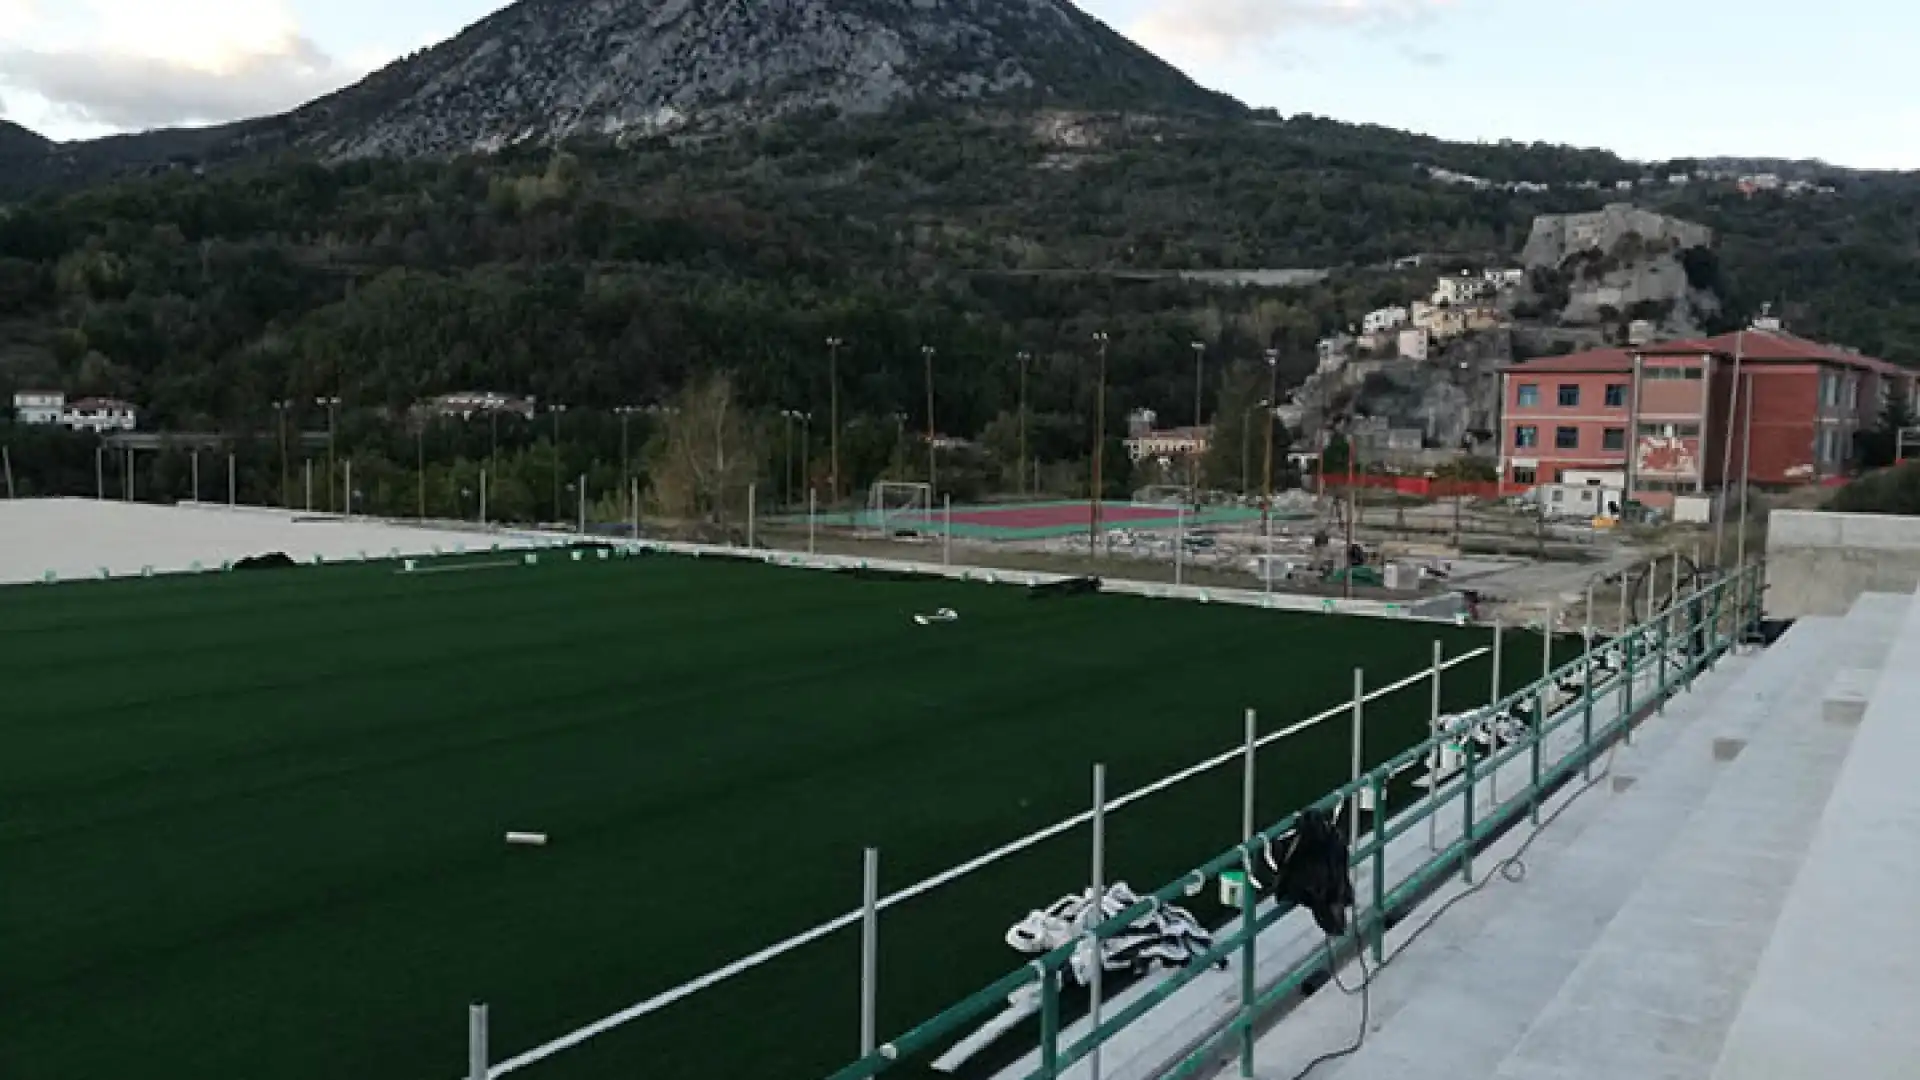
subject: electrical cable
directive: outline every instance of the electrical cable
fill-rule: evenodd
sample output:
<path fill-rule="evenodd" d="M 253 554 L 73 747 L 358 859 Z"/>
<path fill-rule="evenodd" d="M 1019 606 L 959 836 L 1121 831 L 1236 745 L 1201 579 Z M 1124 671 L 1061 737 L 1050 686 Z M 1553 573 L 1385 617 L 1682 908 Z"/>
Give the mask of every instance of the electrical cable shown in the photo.
<path fill-rule="evenodd" d="M 1498 877 L 1515 884 L 1524 881 L 1527 871 L 1523 856 L 1537 838 L 1580 798 L 1610 776 L 1620 743 L 1616 740 L 1610 748 L 1602 769 L 1578 788 L 1535 826 L 1513 853 L 1496 863 L 1494 870 L 1443 903 L 1374 968 L 1368 968 L 1357 916 L 1350 920 L 1350 934 L 1362 978 L 1357 986 L 1350 989 L 1340 979 L 1333 937 L 1325 940 L 1330 981 L 1343 995 L 1361 997 L 1360 1023 L 1354 1039 L 1348 1046 L 1317 1056 L 1293 1076 L 1292 1080 L 1304 1080 L 1320 1066 L 1357 1053 L 1364 1045 L 1370 1018 L 1370 990 L 1373 980 L 1446 913 L 1459 903 L 1478 893 Z"/>

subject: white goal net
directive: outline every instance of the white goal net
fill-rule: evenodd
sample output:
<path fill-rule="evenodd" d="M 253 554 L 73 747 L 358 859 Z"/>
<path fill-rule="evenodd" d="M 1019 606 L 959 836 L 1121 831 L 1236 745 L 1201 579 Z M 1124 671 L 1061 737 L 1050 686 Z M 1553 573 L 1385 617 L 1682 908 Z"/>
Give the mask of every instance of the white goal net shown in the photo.
<path fill-rule="evenodd" d="M 932 490 L 930 485 L 922 483 L 881 481 L 873 484 L 870 491 L 866 525 L 879 536 L 886 536 L 922 532 L 929 528 L 932 518 Z"/>

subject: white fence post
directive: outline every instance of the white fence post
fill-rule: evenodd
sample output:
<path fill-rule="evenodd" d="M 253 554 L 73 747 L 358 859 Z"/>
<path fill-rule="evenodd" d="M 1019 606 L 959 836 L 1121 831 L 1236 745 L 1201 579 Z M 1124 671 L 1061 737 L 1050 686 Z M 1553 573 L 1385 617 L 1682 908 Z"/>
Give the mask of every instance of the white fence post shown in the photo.
<path fill-rule="evenodd" d="M 488 1080 L 490 1070 L 488 1024 L 488 1005 L 476 1002 L 469 1007 L 468 1080 Z"/>
<path fill-rule="evenodd" d="M 877 1045 L 878 908 L 879 888 L 879 849 L 869 847 L 864 851 L 860 1036 L 861 1054 L 863 1058 L 873 1053 Z"/>

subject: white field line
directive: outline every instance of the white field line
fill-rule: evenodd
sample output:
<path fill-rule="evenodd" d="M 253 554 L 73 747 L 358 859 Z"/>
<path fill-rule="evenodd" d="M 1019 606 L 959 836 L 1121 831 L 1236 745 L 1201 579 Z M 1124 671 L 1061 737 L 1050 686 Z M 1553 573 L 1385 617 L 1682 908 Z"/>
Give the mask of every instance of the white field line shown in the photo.
<path fill-rule="evenodd" d="M 488 1080 L 512 1073 L 660 1009 L 861 921 L 865 911 L 856 909 L 529 1050 L 489 1068 Z M 994 863 L 1092 821 L 1091 808 L 891 894 L 878 901 L 877 908 L 881 911 L 950 883 Z M 1115 811 L 1245 756 L 1242 745 L 1108 802 L 1108 812 Z M 1257 738 L 1255 748 L 1261 748 L 1352 711 L 1348 701 L 1284 729 Z M 1362 701 L 1372 701 L 1431 678 L 1431 667 L 1366 694 Z M 1483 646 L 1441 663 L 1443 671 L 1474 660 L 1492 651 Z"/>
<path fill-rule="evenodd" d="M 433 566 L 416 565 L 414 569 L 400 569 L 393 572 L 397 574 L 411 575 L 465 572 L 520 567 L 522 562 L 509 560 L 461 563 Z"/>

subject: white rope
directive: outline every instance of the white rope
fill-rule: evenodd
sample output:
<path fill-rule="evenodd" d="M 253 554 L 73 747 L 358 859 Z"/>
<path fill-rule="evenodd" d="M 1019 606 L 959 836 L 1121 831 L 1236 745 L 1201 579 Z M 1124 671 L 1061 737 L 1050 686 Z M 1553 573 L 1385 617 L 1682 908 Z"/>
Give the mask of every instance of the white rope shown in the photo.
<path fill-rule="evenodd" d="M 706 989 L 861 921 L 865 909 L 856 909 L 610 1015 L 491 1067 L 487 1072 L 490 1079 L 510 1074 Z M 1091 808 L 880 899 L 876 908 L 881 911 L 936 889 L 1093 820 Z M 1107 812 L 1115 811 L 1245 756 L 1244 744 L 1109 802 Z M 1349 701 L 1254 742 L 1257 749 L 1352 711 Z M 1433 677 L 1431 667 L 1366 695 L 1362 701 L 1372 701 Z M 1484 646 L 1442 663 L 1442 670 L 1466 663 L 1492 651 Z"/>

